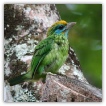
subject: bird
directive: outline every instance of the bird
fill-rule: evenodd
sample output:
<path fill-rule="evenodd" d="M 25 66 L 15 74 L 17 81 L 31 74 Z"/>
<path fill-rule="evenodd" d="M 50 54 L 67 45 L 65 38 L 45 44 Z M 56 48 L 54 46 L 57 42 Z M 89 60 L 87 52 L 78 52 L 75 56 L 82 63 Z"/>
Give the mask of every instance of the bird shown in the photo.
<path fill-rule="evenodd" d="M 40 79 L 45 79 L 48 72 L 50 72 L 54 74 L 58 74 L 58 72 L 59 68 L 63 65 L 68 57 L 69 44 L 68 37 L 68 33 L 71 28 L 77 23 L 75 22 L 69 22 L 69 23 L 64 20 L 62 20 L 55 22 L 49 29 L 48 27 L 47 34 L 47 38 L 46 38 L 38 43 L 39 44 L 35 47 L 33 55 L 30 66 L 28 70 L 25 74 L 20 75 L 10 79 L 9 79 L 8 83 L 9 81 L 10 86 L 14 86 L 14 85 L 29 81 L 33 80 L 36 81 Z"/>

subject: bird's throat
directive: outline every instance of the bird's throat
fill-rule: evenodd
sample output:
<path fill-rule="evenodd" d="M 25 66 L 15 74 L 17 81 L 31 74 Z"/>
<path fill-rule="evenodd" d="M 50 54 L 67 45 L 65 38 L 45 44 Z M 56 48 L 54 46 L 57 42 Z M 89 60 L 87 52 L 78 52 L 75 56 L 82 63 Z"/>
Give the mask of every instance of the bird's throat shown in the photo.
<path fill-rule="evenodd" d="M 66 30 L 65 33 L 65 37 L 68 38 L 68 34 L 69 30 Z"/>

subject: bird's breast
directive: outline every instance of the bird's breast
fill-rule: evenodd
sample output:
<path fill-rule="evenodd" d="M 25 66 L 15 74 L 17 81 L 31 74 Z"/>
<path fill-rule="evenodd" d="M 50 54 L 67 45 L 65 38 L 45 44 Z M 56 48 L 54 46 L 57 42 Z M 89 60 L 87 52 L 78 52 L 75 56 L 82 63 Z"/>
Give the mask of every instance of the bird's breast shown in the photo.
<path fill-rule="evenodd" d="M 55 39 L 53 44 L 52 47 L 51 51 L 47 54 L 43 61 L 43 65 L 47 68 L 44 69 L 47 71 L 51 71 L 52 72 L 56 71 L 63 65 L 66 60 L 68 56 L 68 48 L 69 50 L 68 40 L 66 39 L 60 38 L 62 39 L 57 38 L 59 39 Z"/>
<path fill-rule="evenodd" d="M 68 53 L 69 46 L 68 39 L 64 36 L 56 36 L 54 42 L 53 50 L 54 49 L 55 49 L 60 52 L 64 55 L 66 54 L 64 53 Z"/>

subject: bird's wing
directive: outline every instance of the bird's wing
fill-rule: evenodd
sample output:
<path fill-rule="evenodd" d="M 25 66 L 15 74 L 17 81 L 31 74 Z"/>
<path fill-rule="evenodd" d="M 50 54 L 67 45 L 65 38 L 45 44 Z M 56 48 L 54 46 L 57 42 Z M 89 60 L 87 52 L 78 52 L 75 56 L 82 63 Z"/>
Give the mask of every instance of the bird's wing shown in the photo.
<path fill-rule="evenodd" d="M 34 54 L 32 59 L 30 68 L 30 72 L 29 72 L 32 76 L 33 78 L 33 76 L 37 70 L 40 64 L 46 55 L 51 51 L 52 47 L 53 40 L 53 36 L 51 36 L 47 38 L 40 42 L 35 48 Z"/>

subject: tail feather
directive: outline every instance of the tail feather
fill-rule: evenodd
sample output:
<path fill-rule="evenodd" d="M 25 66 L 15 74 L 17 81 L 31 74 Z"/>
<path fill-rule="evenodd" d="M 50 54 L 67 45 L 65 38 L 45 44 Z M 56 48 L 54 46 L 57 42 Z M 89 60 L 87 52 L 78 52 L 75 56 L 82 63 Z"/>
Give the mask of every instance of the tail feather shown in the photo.
<path fill-rule="evenodd" d="M 30 74 L 26 73 L 28 74 L 24 74 L 11 79 L 8 81 L 10 84 L 10 86 L 12 86 L 26 81 L 31 80 L 31 78 L 32 78 Z"/>

